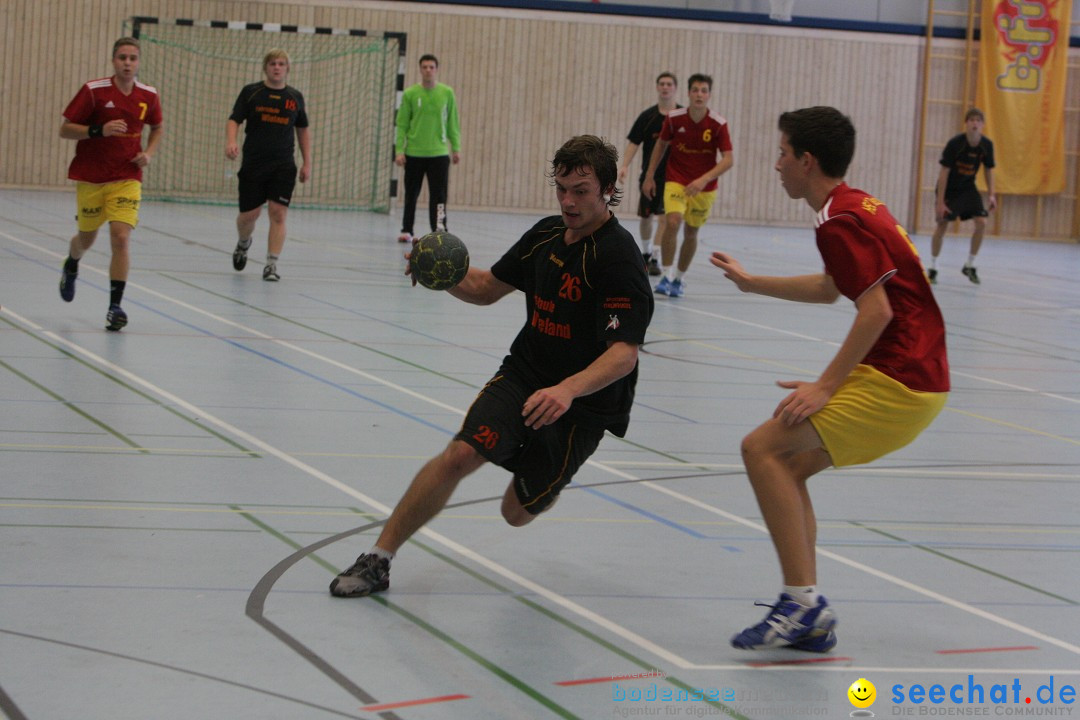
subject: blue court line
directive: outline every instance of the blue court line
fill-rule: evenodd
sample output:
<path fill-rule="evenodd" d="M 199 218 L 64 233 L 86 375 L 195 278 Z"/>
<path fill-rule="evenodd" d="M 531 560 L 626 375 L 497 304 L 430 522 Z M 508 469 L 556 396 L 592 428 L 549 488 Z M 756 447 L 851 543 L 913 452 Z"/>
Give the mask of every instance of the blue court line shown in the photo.
<path fill-rule="evenodd" d="M 654 513 L 590 487 L 577 485 L 571 486 L 599 497 L 619 506 L 698 539 L 708 540 L 716 539 Z M 725 544 L 724 549 L 730 552 L 742 552 L 739 548 Z"/>
<path fill-rule="evenodd" d="M 445 339 L 415 330 L 399 323 L 390 322 L 347 307 L 342 306 L 302 293 L 299 296 L 311 301 L 381 324 L 408 332 L 444 345 L 448 345 L 461 349 L 467 350 L 498 361 L 502 360 L 504 354 L 497 355 L 449 341 Z M 480 386 L 476 386 L 478 390 Z"/>
<path fill-rule="evenodd" d="M 349 395 L 371 403 L 383 409 L 451 436 L 457 433 L 457 429 L 449 430 L 441 426 L 383 402 L 362 394 L 340 384 L 291 364 L 281 359 L 232 339 L 215 333 L 180 319 L 137 300 L 125 298 L 129 304 L 135 305 L 208 337 L 216 339 L 298 373 L 315 381 L 339 390 Z M 8 250 L 17 256 L 32 263 L 45 267 L 50 267 L 43 263 L 10 250 Z M 80 279 L 80 283 L 87 284 L 96 289 L 105 291 L 100 285 Z"/>

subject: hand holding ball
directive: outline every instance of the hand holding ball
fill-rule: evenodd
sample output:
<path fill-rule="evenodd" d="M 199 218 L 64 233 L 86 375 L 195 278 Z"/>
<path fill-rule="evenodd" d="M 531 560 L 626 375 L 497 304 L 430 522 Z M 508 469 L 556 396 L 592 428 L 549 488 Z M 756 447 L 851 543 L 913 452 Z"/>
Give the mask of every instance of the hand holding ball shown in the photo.
<path fill-rule="evenodd" d="M 445 231 L 437 231 L 428 234 L 415 241 L 409 256 L 409 272 L 415 280 L 428 289 L 437 290 L 446 290 L 454 287 L 464 279 L 469 267 L 469 253 L 463 242 L 457 237 Z"/>

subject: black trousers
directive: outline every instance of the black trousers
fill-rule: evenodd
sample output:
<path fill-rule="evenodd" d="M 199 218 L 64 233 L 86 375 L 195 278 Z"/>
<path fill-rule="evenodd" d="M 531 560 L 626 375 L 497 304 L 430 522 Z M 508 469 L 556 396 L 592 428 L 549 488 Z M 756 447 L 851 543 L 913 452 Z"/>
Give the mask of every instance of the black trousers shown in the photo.
<path fill-rule="evenodd" d="M 450 156 L 424 157 L 407 156 L 405 162 L 404 183 L 405 195 L 402 228 L 402 232 L 413 234 L 416 206 L 424 178 L 427 177 L 429 193 L 429 216 L 431 231 L 436 230 L 440 206 L 443 212 L 442 227 L 446 229 L 446 218 L 445 211 L 448 192 L 449 169 L 451 164 Z"/>

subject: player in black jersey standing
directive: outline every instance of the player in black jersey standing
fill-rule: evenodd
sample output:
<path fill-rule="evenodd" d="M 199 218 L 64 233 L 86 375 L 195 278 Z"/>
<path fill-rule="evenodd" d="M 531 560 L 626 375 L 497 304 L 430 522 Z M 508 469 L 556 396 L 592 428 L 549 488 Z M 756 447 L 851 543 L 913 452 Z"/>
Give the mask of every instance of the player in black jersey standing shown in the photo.
<path fill-rule="evenodd" d="M 338 597 L 362 596 L 388 588 L 390 562 L 399 547 L 443 509 L 460 480 L 489 461 L 513 474 L 502 500 L 501 514 L 510 526 L 521 527 L 552 506 L 564 486 L 597 447 L 606 429 L 621 437 L 627 429 L 636 384 L 638 352 L 653 312 L 652 290 L 635 241 L 609 210 L 621 200 L 616 186 L 618 150 L 598 137 L 586 135 L 572 138 L 557 151 L 549 171 L 562 214 L 543 219 L 522 236 L 489 271 L 471 267 L 462 283 L 447 292 L 465 303 L 490 305 L 516 290 L 523 290 L 528 317 L 499 369 L 473 402 L 459 432 L 444 450 L 420 470 L 387 521 L 374 547 L 333 580 L 329 591 Z"/>
<path fill-rule="evenodd" d="M 639 190 L 644 181 L 652 151 L 669 111 L 683 107 L 676 102 L 677 80 L 673 73 L 663 72 L 656 78 L 657 103 L 640 113 L 629 132 L 618 179 L 620 186 L 624 183 L 631 163 L 640 146 L 642 150 L 641 172 L 638 181 Z M 653 245 L 653 217 L 664 217 L 664 202 L 663 193 L 657 193 L 651 198 L 640 194 L 638 210 L 641 251 L 650 275 L 657 276 L 662 274 L 659 262 L 660 249 Z M 666 163 L 666 158 L 660 161 L 655 174 L 657 185 L 663 187 Z"/>
<path fill-rule="evenodd" d="M 240 124 L 247 122 L 242 164 L 239 173 L 239 214 L 236 221 L 238 240 L 233 256 L 233 266 L 238 272 L 245 267 L 255 225 L 264 203 L 268 204 L 270 222 L 267 257 L 263 272 L 263 280 L 279 281 L 276 263 L 285 243 L 286 233 L 285 220 L 297 177 L 303 183 L 310 179 L 312 168 L 312 148 L 304 97 L 298 90 L 286 84 L 289 68 L 289 57 L 285 50 L 273 49 L 266 54 L 262 62 L 265 80 L 245 86 L 238 97 L 226 125 L 226 157 L 234 161 L 240 154 L 237 137 Z M 296 142 L 300 147 L 303 163 L 298 172 L 294 158 Z"/>

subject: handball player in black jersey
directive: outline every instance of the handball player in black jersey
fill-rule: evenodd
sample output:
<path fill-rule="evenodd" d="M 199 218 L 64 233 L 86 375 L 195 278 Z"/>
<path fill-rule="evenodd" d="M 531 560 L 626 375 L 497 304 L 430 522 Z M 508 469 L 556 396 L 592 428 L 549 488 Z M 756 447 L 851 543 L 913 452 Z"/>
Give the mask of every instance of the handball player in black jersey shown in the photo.
<path fill-rule="evenodd" d="M 385 524 L 373 548 L 333 580 L 329 591 L 338 597 L 362 596 L 388 588 L 390 560 L 405 542 L 443 509 L 460 480 L 489 461 L 506 469 L 512 476 L 502 500 L 501 514 L 510 526 L 522 527 L 551 507 L 576 471 L 596 449 L 606 429 L 621 438 L 626 432 L 636 384 L 638 352 L 653 312 L 652 292 L 642 257 L 631 234 L 623 228 L 610 210 L 620 199 L 616 186 L 618 153 L 612 145 L 595 136 L 584 135 L 570 139 L 556 153 L 549 173 L 562 213 L 536 223 L 487 271 L 471 266 L 463 282 L 447 292 L 464 302 L 488 306 L 519 289 L 524 295 L 528 317 L 499 369 L 477 396 L 454 440 L 420 470 Z"/>

